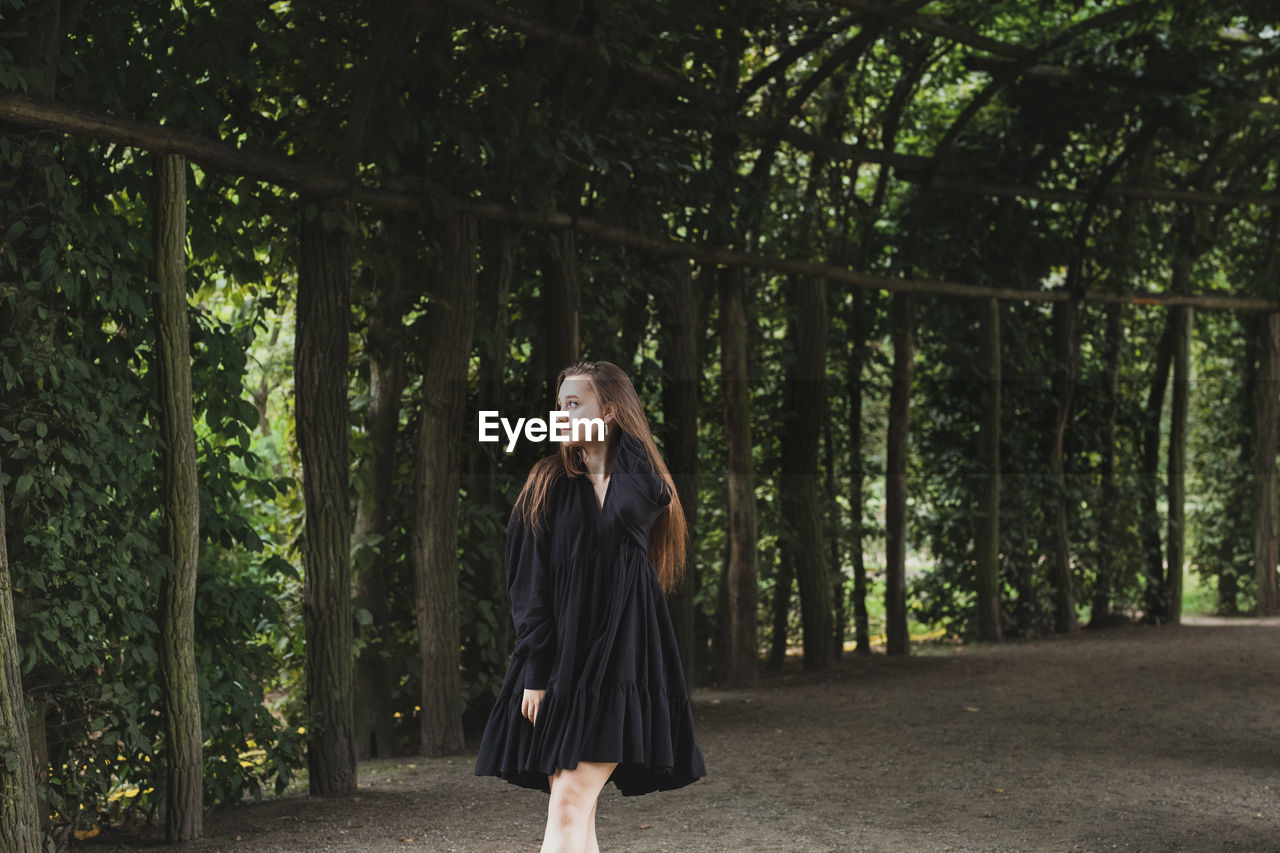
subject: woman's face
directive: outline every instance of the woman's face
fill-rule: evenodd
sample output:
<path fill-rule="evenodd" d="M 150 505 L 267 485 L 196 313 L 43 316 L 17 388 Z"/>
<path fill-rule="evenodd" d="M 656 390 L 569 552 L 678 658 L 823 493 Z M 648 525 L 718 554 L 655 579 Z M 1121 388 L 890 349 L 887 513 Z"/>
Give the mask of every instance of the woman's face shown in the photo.
<path fill-rule="evenodd" d="M 572 442 L 573 422 L 598 418 L 610 424 L 613 416 L 601 414 L 598 400 L 587 376 L 569 376 L 562 381 L 557 400 L 558 410 L 568 418 L 569 424 L 567 431 L 570 437 L 570 444 L 586 444 L 603 442 L 605 438 L 598 429 L 584 422 L 579 428 L 579 441 Z"/>

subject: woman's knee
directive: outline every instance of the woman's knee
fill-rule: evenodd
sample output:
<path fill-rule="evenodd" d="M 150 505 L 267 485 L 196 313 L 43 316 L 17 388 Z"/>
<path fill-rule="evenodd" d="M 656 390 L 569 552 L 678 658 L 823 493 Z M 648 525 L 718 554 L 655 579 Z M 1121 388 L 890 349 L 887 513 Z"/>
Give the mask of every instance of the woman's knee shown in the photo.
<path fill-rule="evenodd" d="M 563 812 L 580 815 L 589 815 L 593 809 L 599 794 L 616 764 L 602 764 L 582 762 L 572 770 L 558 769 L 552 778 L 551 789 L 552 806 Z"/>

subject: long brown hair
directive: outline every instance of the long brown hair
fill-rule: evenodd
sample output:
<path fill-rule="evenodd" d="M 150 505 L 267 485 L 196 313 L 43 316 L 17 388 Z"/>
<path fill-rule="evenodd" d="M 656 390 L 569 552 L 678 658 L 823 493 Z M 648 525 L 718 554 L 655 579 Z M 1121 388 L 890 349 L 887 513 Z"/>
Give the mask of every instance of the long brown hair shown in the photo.
<path fill-rule="evenodd" d="M 673 499 L 653 523 L 646 552 L 665 593 L 670 594 L 680 581 L 685 571 L 687 527 L 681 503 L 671 475 L 653 439 L 647 419 L 631 380 L 622 369 L 607 361 L 580 361 L 561 370 L 555 383 L 557 399 L 562 382 L 569 376 L 586 376 L 596 396 L 601 415 L 613 413 L 612 423 L 640 441 L 650 462 L 666 484 Z M 546 498 L 557 477 L 585 474 L 584 447 L 561 443 L 557 451 L 534 464 L 516 501 L 513 512 L 520 511 L 526 526 L 533 528 L 540 524 L 545 515 Z M 610 449 L 616 448 L 617 433 L 613 432 L 609 439 Z"/>

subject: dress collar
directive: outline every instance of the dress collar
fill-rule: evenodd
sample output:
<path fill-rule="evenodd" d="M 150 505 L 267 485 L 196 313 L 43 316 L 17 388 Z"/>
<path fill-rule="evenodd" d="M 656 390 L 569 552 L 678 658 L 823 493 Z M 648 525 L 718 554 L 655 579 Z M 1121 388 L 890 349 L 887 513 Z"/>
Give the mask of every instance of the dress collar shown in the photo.
<path fill-rule="evenodd" d="M 635 436 L 619 427 L 620 434 L 615 447 L 614 467 L 628 472 L 634 472 L 640 462 L 648 459 L 643 443 Z"/>

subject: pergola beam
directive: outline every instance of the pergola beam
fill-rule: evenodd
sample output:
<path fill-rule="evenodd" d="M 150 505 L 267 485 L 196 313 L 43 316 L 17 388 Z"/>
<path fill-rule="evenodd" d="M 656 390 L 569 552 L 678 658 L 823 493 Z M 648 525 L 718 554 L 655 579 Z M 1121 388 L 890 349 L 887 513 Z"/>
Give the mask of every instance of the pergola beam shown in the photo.
<path fill-rule="evenodd" d="M 1125 74 L 1109 71 L 1082 70 L 1054 64 L 1040 63 L 1028 65 L 982 57 L 964 57 L 963 63 L 970 69 L 992 74 L 1012 75 L 1073 85 L 1088 85 L 1127 89 L 1155 94 L 1169 94 L 1184 96 L 1191 94 L 1186 88 L 1158 78 L 1136 78 Z M 1247 99 L 1229 98 L 1223 102 L 1233 110 L 1280 115 L 1280 104 Z"/>
<path fill-rule="evenodd" d="M 929 174 L 934 160 L 930 157 L 889 152 L 815 136 L 793 127 L 780 131 L 780 137 L 794 147 L 838 161 L 869 162 L 893 167 L 901 180 L 944 190 L 982 195 L 1036 199 L 1044 201 L 1071 202 L 1087 200 L 1090 192 L 1082 190 L 1009 184 L 971 179 L 960 174 L 941 171 Z M 1149 187 L 1121 184 L 1110 184 L 1102 191 L 1107 195 L 1149 201 L 1183 202 L 1216 205 L 1275 207 L 1280 206 L 1280 192 L 1230 194 L 1162 187 Z M 750 130 L 751 122 L 740 120 L 731 126 L 741 131 Z"/>
<path fill-rule="evenodd" d="M 335 172 L 298 163 L 284 157 L 231 147 L 225 143 L 172 127 L 107 116 L 64 103 L 47 103 L 16 95 L 0 95 L 0 119 L 27 127 L 90 138 L 156 153 L 181 154 L 205 167 L 288 187 L 317 196 L 348 196 L 366 207 L 406 211 L 419 209 L 421 201 L 406 194 L 368 186 L 353 178 L 344 177 Z"/>
<path fill-rule="evenodd" d="M 429 206 L 428 197 L 367 186 L 358 180 L 317 167 L 299 164 L 283 157 L 240 149 L 171 127 L 105 116 L 63 104 L 42 103 L 20 96 L 0 94 L 0 120 L 27 127 L 95 139 L 157 153 L 182 154 L 203 167 L 241 175 L 318 196 L 346 196 L 369 208 L 409 212 Z M 896 292 L 905 291 L 945 295 L 1042 302 L 1064 301 L 1074 297 L 1066 290 L 1036 291 L 943 281 L 891 278 L 810 261 L 769 256 L 651 236 L 555 211 L 544 212 L 521 209 L 482 200 L 451 200 L 450 208 L 488 219 L 555 229 L 573 228 L 584 236 L 662 256 L 686 258 L 707 264 L 745 267 L 789 274 L 816 276 L 847 285 Z M 1138 305 L 1191 305 L 1206 309 L 1280 311 L 1280 302 L 1260 298 L 1205 294 L 1200 295 L 1095 291 L 1087 290 L 1078 295 L 1083 301 L 1124 303 Z"/>
<path fill-rule="evenodd" d="M 833 4 L 853 11 L 896 22 L 913 29 L 1015 60 L 1023 60 L 1033 56 L 1030 49 L 988 37 L 938 17 L 919 13 L 903 15 L 893 7 L 873 0 L 830 0 Z"/>
<path fill-rule="evenodd" d="M 924 176 L 903 170 L 898 176 L 908 182 L 919 182 L 923 185 L 939 189 L 981 195 L 1030 199 L 1052 202 L 1080 202 L 1088 200 L 1092 191 L 1060 188 L 1043 188 L 967 179 L 962 176 L 940 173 L 926 181 Z M 1158 187 L 1147 187 L 1128 184 L 1109 184 L 1101 191 L 1106 195 L 1147 201 L 1178 202 L 1213 205 L 1275 207 L 1280 206 L 1280 193 L 1237 193 L 1227 194 L 1205 191 Z"/>

